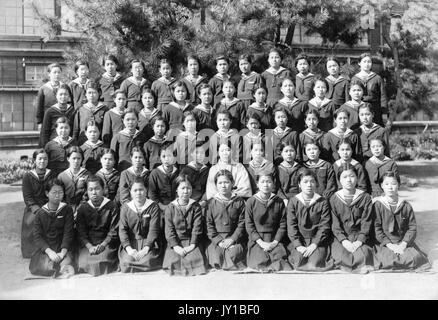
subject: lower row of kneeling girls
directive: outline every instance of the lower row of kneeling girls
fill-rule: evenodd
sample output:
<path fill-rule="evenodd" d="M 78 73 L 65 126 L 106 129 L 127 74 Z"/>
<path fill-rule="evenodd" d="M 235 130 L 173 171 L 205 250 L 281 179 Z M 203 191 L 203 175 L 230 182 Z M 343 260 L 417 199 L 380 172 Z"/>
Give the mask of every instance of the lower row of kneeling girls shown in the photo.
<path fill-rule="evenodd" d="M 353 272 L 367 272 L 375 270 L 418 269 L 427 270 L 430 266 L 427 256 L 415 244 L 417 227 L 413 210 L 410 204 L 398 197 L 399 177 L 390 170 L 384 174 L 380 182 L 384 194 L 373 199 L 365 192 L 357 188 L 357 170 L 351 164 L 345 164 L 340 169 L 338 177 L 342 187 L 328 199 L 317 193 L 318 180 L 314 172 L 303 167 L 298 174 L 299 193 L 286 202 L 274 193 L 274 177 L 270 174 L 261 172 L 256 178 L 257 192 L 247 199 L 234 194 L 234 178 L 229 170 L 219 170 L 213 178 L 217 193 L 209 200 L 204 208 L 196 201 L 191 199 L 193 187 L 186 174 L 180 174 L 176 180 L 176 198 L 164 208 L 164 214 L 157 202 L 148 198 L 147 188 L 142 178 L 136 178 L 130 188 L 131 201 L 122 204 L 120 211 L 117 204 L 104 196 L 104 182 L 100 177 L 92 175 L 87 178 L 86 185 L 88 201 L 80 203 L 75 217 L 71 206 L 63 202 L 64 186 L 58 179 L 51 180 L 46 186 L 47 203 L 36 212 L 33 234 L 37 248 L 31 258 L 29 270 L 35 275 L 67 277 L 78 272 L 85 272 L 95 276 L 120 271 L 125 273 L 151 271 L 161 268 L 171 275 L 196 275 L 208 273 L 208 269 L 241 270 L 247 267 L 262 272 L 272 272 L 293 270 L 308 271 L 323 271 L 338 269 Z"/>

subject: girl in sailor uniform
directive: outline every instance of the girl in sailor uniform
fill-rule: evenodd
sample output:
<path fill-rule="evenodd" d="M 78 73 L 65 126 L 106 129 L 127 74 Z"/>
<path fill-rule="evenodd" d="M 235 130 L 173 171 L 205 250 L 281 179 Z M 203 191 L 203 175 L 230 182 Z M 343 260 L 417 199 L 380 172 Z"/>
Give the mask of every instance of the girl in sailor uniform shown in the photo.
<path fill-rule="evenodd" d="M 91 173 L 94 174 L 101 168 L 101 164 L 100 159 L 103 154 L 105 147 L 103 143 L 99 138 L 100 132 L 98 126 L 94 120 L 90 120 L 85 128 L 87 140 L 80 147 L 84 155 L 84 159 L 82 165 L 85 168 Z"/>
<path fill-rule="evenodd" d="M 176 81 L 176 78 L 172 77 L 172 67 L 170 61 L 166 59 L 162 59 L 160 62 L 160 67 L 159 71 L 162 76 L 156 80 L 152 84 L 151 89 L 154 93 L 157 98 L 157 108 L 160 112 L 163 107 L 173 101 L 172 91 L 171 88 L 172 84 Z"/>
<path fill-rule="evenodd" d="M 89 62 L 82 60 L 80 60 L 75 63 L 74 68 L 77 78 L 72 81 L 68 84 L 70 88 L 71 92 L 72 99 L 71 103 L 77 111 L 83 104 L 87 103 L 86 91 L 90 85 L 91 80 L 88 78 L 89 74 Z"/>
<path fill-rule="evenodd" d="M 138 114 L 143 107 L 141 101 L 141 96 L 142 90 L 146 87 L 150 87 L 150 83 L 144 76 L 146 69 L 144 62 L 140 60 L 133 59 L 130 64 L 131 76 L 125 79 L 120 86 L 120 90 L 124 92 L 126 96 L 127 100 L 127 107 L 133 108 Z"/>
<path fill-rule="evenodd" d="M 349 114 L 350 114 L 349 121 L 347 125 L 349 129 L 356 130 L 360 125 L 359 112 L 359 108 L 363 107 L 367 107 L 371 109 L 371 104 L 367 102 L 362 101 L 363 93 L 365 89 L 363 85 L 360 81 L 356 80 L 352 80 L 350 84 L 350 89 L 349 93 L 352 100 L 349 100 L 339 108 L 343 109 L 348 110 Z"/>
<path fill-rule="evenodd" d="M 109 54 L 102 58 L 102 66 L 105 71 L 97 80 L 101 93 L 101 101 L 107 106 L 109 110 L 115 107 L 114 96 L 115 91 L 119 89 L 124 79 L 123 77 L 117 70 L 119 66 L 119 62 L 117 58 L 113 55 Z"/>
<path fill-rule="evenodd" d="M 235 129 L 239 131 L 240 130 L 245 127 L 246 112 L 247 110 L 244 105 L 242 101 L 235 97 L 236 88 L 234 83 L 230 80 L 225 80 L 223 84 L 222 90 L 224 97 L 215 107 L 215 110 L 219 110 L 222 109 L 226 110 L 230 113 L 231 117 L 231 123 L 230 127 Z"/>
<path fill-rule="evenodd" d="M 308 109 L 317 111 L 319 115 L 319 121 L 318 126 L 322 131 L 327 132 L 333 128 L 333 116 L 336 109 L 335 105 L 331 100 L 326 97 L 326 95 L 328 84 L 326 79 L 319 77 L 315 77 L 313 84 L 313 90 L 315 94 L 313 98 L 308 101 Z"/>
<path fill-rule="evenodd" d="M 154 134 L 152 124 L 153 121 L 156 117 L 161 116 L 161 112 L 156 108 L 156 100 L 157 102 L 156 96 L 152 90 L 148 88 L 144 88 L 142 92 L 142 101 L 143 107 L 138 115 L 139 119 L 138 128 L 144 137 L 145 141 L 149 140 Z"/>
<path fill-rule="evenodd" d="M 289 144 L 286 142 L 281 142 L 279 149 L 283 160 L 277 167 L 277 175 L 276 179 L 277 183 L 277 187 L 276 188 L 278 196 L 283 200 L 286 206 L 287 206 L 289 199 L 293 196 L 299 193 L 298 184 L 298 173 L 303 167 L 300 163 L 295 160 L 296 156 L 296 152 L 293 145 Z"/>
<path fill-rule="evenodd" d="M 251 149 L 251 156 L 252 160 L 245 166 L 248 172 L 251 184 L 252 192 L 254 195 L 257 191 L 257 184 L 256 180 L 258 175 L 263 174 L 269 174 L 276 178 L 276 168 L 273 163 L 265 158 L 265 144 L 263 140 L 252 144 Z M 276 186 L 275 179 L 274 181 L 274 191 Z"/>
<path fill-rule="evenodd" d="M 274 154 L 274 164 L 278 164 L 282 162 L 280 147 L 281 143 L 285 142 L 294 146 L 294 150 L 296 150 L 296 161 L 301 162 L 302 158 L 302 150 L 301 152 L 302 145 L 300 144 L 299 137 L 298 133 L 287 126 L 287 112 L 283 109 L 274 109 L 274 118 L 276 126 L 272 132 L 273 142 L 272 146 Z"/>
<path fill-rule="evenodd" d="M 315 110 L 309 110 L 305 114 L 305 123 L 307 128 L 299 134 L 299 144 L 301 148 L 302 152 L 302 157 L 301 155 L 303 161 L 307 161 L 308 159 L 303 148 L 305 144 L 311 141 L 316 141 L 319 146 L 323 146 L 323 143 L 325 132 L 318 128 L 319 120 L 319 113 Z M 330 160 L 325 149 L 321 148 L 320 156 L 322 160 L 328 161 Z"/>
<path fill-rule="evenodd" d="M 226 81 L 231 79 L 229 72 L 230 61 L 228 57 L 221 55 L 216 58 L 215 60 L 217 73 L 210 79 L 208 83 L 211 87 L 213 92 L 213 106 L 216 106 L 224 98 L 224 94 L 222 90 L 223 84 Z"/>
<path fill-rule="evenodd" d="M 340 74 L 340 64 L 338 59 L 332 55 L 327 58 L 326 65 L 327 71 L 329 75 L 326 78 L 328 86 L 326 97 L 332 101 L 336 110 L 349 99 L 349 79 L 346 77 Z"/>
<path fill-rule="evenodd" d="M 208 81 L 207 78 L 199 74 L 201 67 L 201 63 L 199 57 L 191 54 L 187 56 L 187 69 L 188 73 L 183 79 L 179 79 L 185 83 L 188 91 L 188 95 L 190 98 L 190 103 L 195 106 L 200 104 L 201 100 L 199 94 L 200 86 L 203 84 L 207 84 Z"/>
<path fill-rule="evenodd" d="M 261 85 L 262 81 L 261 75 L 256 72 L 251 70 L 252 60 L 252 56 L 248 54 L 241 54 L 238 59 L 239 63 L 239 68 L 242 73 L 240 80 L 237 87 L 237 98 L 242 101 L 245 111 L 254 101 L 252 93 L 253 89 L 255 85 Z"/>
<path fill-rule="evenodd" d="M 123 116 L 125 112 L 126 106 L 127 101 L 125 92 L 120 90 L 116 90 L 113 94 L 113 99 L 115 106 L 109 110 L 105 113 L 104 118 L 102 132 L 102 139 L 106 146 L 110 145 L 112 139 L 114 135 L 121 131 L 124 127 L 123 120 Z"/>
<path fill-rule="evenodd" d="M 119 200 L 117 194 L 119 186 L 120 176 L 120 172 L 115 169 L 115 155 L 114 151 L 108 148 L 104 148 L 104 149 L 100 158 L 101 165 L 101 169 L 95 175 L 100 177 L 104 183 L 104 196 L 119 205 Z"/>
<path fill-rule="evenodd" d="M 197 132 L 205 129 L 217 130 L 216 123 L 215 124 L 216 116 L 216 111 L 211 104 L 213 99 L 213 95 L 211 87 L 207 83 L 203 83 L 198 86 L 198 95 L 200 102 L 193 110 L 193 112 L 196 116 L 198 120 L 197 127 Z"/>
<path fill-rule="evenodd" d="M 267 89 L 262 85 L 254 86 L 253 93 L 254 98 L 255 102 L 251 104 L 248 108 L 246 112 L 248 116 L 252 116 L 253 114 L 257 114 L 260 119 L 261 129 L 263 130 L 270 129 L 274 127 L 273 109 L 270 105 L 266 103 Z"/>
<path fill-rule="evenodd" d="M 309 70 L 310 66 L 310 62 L 308 56 L 304 54 L 301 54 L 296 57 L 295 62 L 295 68 L 299 71 L 295 79 L 296 79 L 295 83 L 296 87 L 295 91 L 295 95 L 299 100 L 304 101 L 309 101 L 313 95 L 312 90 L 314 86 L 315 76 Z"/>

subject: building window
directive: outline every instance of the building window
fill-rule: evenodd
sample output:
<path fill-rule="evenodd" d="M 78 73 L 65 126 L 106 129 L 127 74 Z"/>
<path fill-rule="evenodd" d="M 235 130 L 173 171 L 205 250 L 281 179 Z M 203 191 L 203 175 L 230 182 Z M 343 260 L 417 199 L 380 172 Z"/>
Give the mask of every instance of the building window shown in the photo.
<path fill-rule="evenodd" d="M 25 81 L 27 82 L 42 81 L 46 76 L 47 70 L 47 66 L 43 65 L 26 65 L 25 70 Z"/>

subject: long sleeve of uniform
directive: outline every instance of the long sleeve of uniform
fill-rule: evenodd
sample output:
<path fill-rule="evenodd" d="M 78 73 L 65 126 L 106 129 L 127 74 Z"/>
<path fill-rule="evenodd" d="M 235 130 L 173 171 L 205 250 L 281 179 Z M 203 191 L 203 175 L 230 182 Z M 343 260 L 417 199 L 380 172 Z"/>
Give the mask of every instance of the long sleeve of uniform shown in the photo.
<path fill-rule="evenodd" d="M 78 109 L 78 112 L 76 112 L 74 117 L 73 124 L 72 133 L 72 137 L 76 140 L 80 139 L 79 138 L 80 130 L 80 117 L 81 111 L 80 113 Z"/>
<path fill-rule="evenodd" d="M 318 230 L 315 236 L 312 241 L 314 243 L 318 246 L 325 241 L 328 237 L 330 233 L 331 214 L 328 201 L 323 201 L 322 207 L 321 216 L 318 226 Z"/>
<path fill-rule="evenodd" d="M 342 241 L 348 239 L 348 237 L 342 226 L 340 219 L 340 213 L 339 213 L 334 210 L 333 199 L 337 196 L 335 195 L 334 194 L 330 200 L 331 207 L 332 223 L 332 231 L 334 235 L 338 240 L 338 241 L 342 243 Z"/>
<path fill-rule="evenodd" d="M 238 242 L 243 236 L 245 231 L 245 207 L 243 202 L 242 204 L 239 217 L 238 224 L 235 230 L 231 236 L 230 238 L 233 239 L 234 242 Z"/>
<path fill-rule="evenodd" d="M 148 198 L 158 203 L 160 203 L 160 195 L 158 183 L 155 176 L 154 172 L 151 172 L 151 173 L 148 180 Z"/>
<path fill-rule="evenodd" d="M 417 226 L 415 218 L 414 212 L 410 204 L 406 204 L 406 205 L 408 209 L 408 228 L 404 236 L 402 241 L 406 242 L 407 246 L 411 246 L 413 244 L 416 237 L 417 231 Z"/>
<path fill-rule="evenodd" d="M 150 213 L 151 217 L 149 227 L 148 235 L 145 244 L 147 246 L 152 247 L 153 245 L 157 240 L 159 236 L 160 232 L 160 211 L 159 207 L 157 203 L 154 203 L 151 207 Z"/>
<path fill-rule="evenodd" d="M 37 248 L 38 247 L 44 253 L 46 249 L 50 247 L 46 240 L 45 239 L 43 225 L 41 220 L 39 216 L 37 216 L 34 223 L 34 227 L 33 232 L 34 242 Z M 40 214 L 39 212 L 38 215 Z"/>
<path fill-rule="evenodd" d="M 127 246 L 131 246 L 129 238 L 129 234 L 128 213 L 129 208 L 126 204 L 122 206 L 120 213 L 120 217 L 118 227 L 118 232 L 121 244 L 121 245 L 125 250 Z"/>
<path fill-rule="evenodd" d="M 173 216 L 171 208 L 170 207 L 172 206 L 168 206 L 165 210 L 165 237 L 167 241 L 170 248 L 180 245 L 179 237 L 178 237 L 175 226 L 173 222 Z"/>
<path fill-rule="evenodd" d="M 44 108 L 45 100 L 44 91 L 41 87 L 38 91 L 37 96 L 35 100 L 35 104 L 36 114 L 37 124 L 41 124 L 43 122 L 44 114 Z"/>
<path fill-rule="evenodd" d="M 357 168 L 357 188 L 362 190 L 366 192 L 368 189 L 368 182 L 366 174 L 364 169 L 362 165 L 355 166 L 356 170 Z"/>
<path fill-rule="evenodd" d="M 36 212 L 40 207 L 37 201 L 36 201 L 34 192 L 32 188 L 31 178 L 30 178 L 29 174 L 25 174 L 23 177 L 22 184 L 22 192 L 24 201 L 26 206 L 29 207 L 32 213 L 35 214 Z"/>
<path fill-rule="evenodd" d="M 128 181 L 127 172 L 125 171 L 123 171 L 120 176 L 119 189 L 119 200 L 121 204 L 123 204 L 131 200 L 130 195 L 130 190 Z M 155 202 L 155 199 L 151 199 L 154 200 Z"/>
<path fill-rule="evenodd" d="M 279 226 L 276 233 L 274 240 L 278 241 L 279 242 L 282 240 L 287 232 L 286 210 L 284 203 L 282 201 L 281 206 L 281 216 Z"/>
<path fill-rule="evenodd" d="M 203 233 L 203 227 L 202 223 L 203 221 L 202 214 L 202 210 L 200 206 L 201 205 L 197 205 L 195 210 L 193 214 L 193 226 L 191 231 L 191 235 L 190 244 L 195 244 L 193 245 L 198 246 L 199 240 Z"/>
<path fill-rule="evenodd" d="M 248 205 L 248 202 L 245 208 L 245 225 L 248 236 L 255 242 L 260 239 L 261 239 L 261 237 L 257 231 L 254 221 L 252 209 L 253 209 L 252 206 Z"/>
<path fill-rule="evenodd" d="M 357 240 L 362 242 L 363 243 L 367 242 L 369 238 L 371 228 L 373 221 L 372 201 L 370 196 L 368 195 L 366 200 L 365 201 L 365 205 L 363 211 L 363 213 L 361 219 L 361 229 L 358 236 Z"/>
<path fill-rule="evenodd" d="M 333 166 L 329 166 L 327 169 L 327 184 L 325 189 L 323 193 L 323 196 L 327 199 L 329 199 L 337 190 L 338 189 L 337 184 L 335 170 L 334 172 Z M 367 189 L 363 190 L 366 191 L 366 190 Z"/>
<path fill-rule="evenodd" d="M 287 211 L 287 233 L 290 240 L 295 248 L 299 247 L 304 245 L 301 240 L 301 238 L 298 226 L 297 211 L 296 213 L 297 206 L 297 202 L 292 200 L 288 202 Z"/>
<path fill-rule="evenodd" d="M 116 163 L 120 162 L 119 161 L 119 142 L 118 135 L 114 135 L 111 140 L 110 149 L 114 151 L 116 156 Z"/>
<path fill-rule="evenodd" d="M 65 215 L 64 231 L 61 246 L 61 248 L 66 248 L 64 249 L 70 250 L 70 248 L 73 242 L 74 236 L 74 220 L 73 211 L 71 207 L 69 206 Z"/>
<path fill-rule="evenodd" d="M 79 240 L 79 241 L 82 245 L 86 247 L 90 243 L 90 239 L 88 237 L 88 228 L 84 210 L 86 204 L 81 204 L 78 209 L 77 212 L 76 223 L 76 227 Z"/>
<path fill-rule="evenodd" d="M 102 133 L 102 141 L 106 144 L 108 145 L 109 142 L 111 142 L 112 134 L 111 129 L 112 125 L 111 122 L 110 111 L 109 111 L 105 113 L 103 122 Z"/>
<path fill-rule="evenodd" d="M 209 239 L 215 244 L 217 245 L 224 239 L 217 231 L 214 218 L 213 216 L 212 207 L 213 198 L 211 201 L 210 199 L 208 206 L 207 205 L 206 220 L 207 234 Z"/>
<path fill-rule="evenodd" d="M 376 201 L 372 206 L 373 211 L 375 218 L 374 224 L 375 234 L 376 239 L 381 245 L 385 246 L 389 243 L 391 243 L 391 241 L 388 236 L 384 232 L 382 223 L 383 221 L 382 216 L 382 212 L 383 211 L 379 210 L 380 204 Z"/>
<path fill-rule="evenodd" d="M 118 236 L 119 215 L 119 209 L 117 205 L 114 205 L 114 207 L 111 211 L 111 219 L 110 228 L 108 233 L 104 241 L 107 245 L 113 241 L 117 240 Z"/>
<path fill-rule="evenodd" d="M 47 110 L 44 114 L 41 130 L 42 140 L 44 146 L 50 141 L 51 131 L 51 109 L 47 109 Z"/>

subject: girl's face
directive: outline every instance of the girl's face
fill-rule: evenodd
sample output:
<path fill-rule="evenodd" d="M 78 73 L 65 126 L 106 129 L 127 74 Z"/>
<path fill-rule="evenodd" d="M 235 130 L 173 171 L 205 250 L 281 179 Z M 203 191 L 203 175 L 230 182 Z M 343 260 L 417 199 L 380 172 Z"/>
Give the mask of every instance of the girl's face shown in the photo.
<path fill-rule="evenodd" d="M 373 122 L 373 115 L 369 108 L 361 108 L 359 111 L 359 118 L 362 124 L 366 126 L 368 126 L 372 124 Z"/>
<path fill-rule="evenodd" d="M 167 63 L 164 63 L 160 65 L 160 70 L 159 70 L 161 75 L 165 78 L 170 78 L 172 70 L 171 66 Z"/>
<path fill-rule="evenodd" d="M 53 185 L 49 192 L 46 192 L 46 195 L 48 198 L 49 203 L 56 205 L 60 205 L 59 204 L 63 199 L 64 195 L 64 191 L 62 187 L 57 185 Z"/>
<path fill-rule="evenodd" d="M 225 97 L 230 98 L 232 98 L 233 97 L 235 92 L 235 88 L 233 84 L 230 82 L 225 82 L 223 85 L 222 91 L 223 91 Z"/>
<path fill-rule="evenodd" d="M 314 130 L 317 128 L 319 121 L 317 116 L 313 114 L 307 114 L 305 120 L 306 125 L 309 129 Z"/>
<path fill-rule="evenodd" d="M 269 55 L 268 60 L 269 66 L 275 68 L 279 68 L 281 63 L 281 59 L 280 55 L 276 52 L 271 52 Z"/>
<path fill-rule="evenodd" d="M 231 157 L 231 150 L 229 146 L 228 148 L 228 145 L 221 144 L 223 145 L 220 145 L 218 152 L 220 160 L 225 163 L 227 163 L 230 161 Z"/>
<path fill-rule="evenodd" d="M 219 194 L 224 195 L 230 194 L 232 190 L 233 186 L 232 182 L 231 182 L 227 176 L 221 175 L 223 176 L 219 176 L 216 183 L 217 191 L 218 189 Z"/>
<path fill-rule="evenodd" d="M 327 89 L 326 84 L 322 81 L 316 81 L 314 88 L 315 89 L 313 89 L 316 96 L 322 99 L 325 95 L 327 91 Z"/>
<path fill-rule="evenodd" d="M 343 143 L 345 144 L 341 144 L 338 148 L 338 153 L 340 157 L 343 161 L 348 161 L 351 159 L 352 155 L 352 150 L 351 145 Z"/>
<path fill-rule="evenodd" d="M 260 144 L 254 144 L 251 150 L 251 155 L 253 160 L 259 161 L 263 158 L 264 154 L 264 149 L 262 145 Z"/>
<path fill-rule="evenodd" d="M 337 62 L 335 61 L 329 60 L 331 61 L 328 61 L 326 66 L 328 71 L 329 75 L 335 76 L 335 77 L 339 75 L 339 66 Z"/>
<path fill-rule="evenodd" d="M 382 190 L 383 190 L 385 195 L 389 197 L 397 196 L 398 194 L 399 185 L 397 179 L 394 177 L 385 177 L 385 178 L 381 184 Z"/>
<path fill-rule="evenodd" d="M 57 124 L 56 130 L 58 137 L 65 138 L 66 138 L 69 136 L 70 132 L 70 125 L 67 123 L 61 123 Z"/>
<path fill-rule="evenodd" d="M 383 155 L 384 148 L 382 144 L 379 140 L 371 140 L 370 144 L 370 148 L 371 152 L 375 157 L 379 157 Z"/>
<path fill-rule="evenodd" d="M 277 126 L 281 128 L 285 128 L 287 124 L 287 116 L 284 112 L 280 111 L 276 111 L 274 116 L 275 118 L 275 122 Z"/>
<path fill-rule="evenodd" d="M 37 169 L 42 170 L 46 169 L 48 164 L 48 155 L 45 153 L 41 153 L 37 155 L 35 161 L 35 165 Z"/>
<path fill-rule="evenodd" d="M 181 182 L 178 187 L 177 190 L 178 199 L 179 198 L 184 200 L 188 200 L 192 194 L 192 187 L 190 183 L 188 182 Z"/>
<path fill-rule="evenodd" d="M 226 114 L 219 113 L 217 117 L 216 123 L 217 122 L 218 129 L 223 130 L 227 130 L 230 128 L 231 122 L 229 118 Z"/>
<path fill-rule="evenodd" d="M 111 60 L 105 60 L 104 67 L 105 70 L 108 74 L 113 75 L 116 73 L 117 66 L 115 62 Z"/>
<path fill-rule="evenodd" d="M 143 166 L 145 162 L 145 160 L 143 154 L 140 152 L 133 152 L 132 156 L 131 157 L 131 161 L 133 166 L 137 168 L 139 168 Z"/>
<path fill-rule="evenodd" d="M 227 74 L 229 67 L 228 62 L 225 60 L 219 60 L 216 65 L 216 70 L 217 68 L 218 73 L 223 75 Z"/>
<path fill-rule="evenodd" d="M 153 127 L 154 134 L 159 137 L 165 136 L 164 135 L 166 131 L 166 126 L 164 122 L 165 121 L 160 120 L 156 120 Z"/>
<path fill-rule="evenodd" d="M 313 144 L 307 144 L 305 148 L 306 155 L 308 156 L 309 160 L 314 161 L 319 160 L 320 151 L 318 147 L 319 146 L 317 146 Z"/>
<path fill-rule="evenodd" d="M 354 85 L 350 88 L 349 93 L 352 99 L 356 101 L 360 101 L 361 100 L 363 95 L 363 91 L 361 87 L 357 85 Z"/>
<path fill-rule="evenodd" d="M 247 128 L 252 132 L 256 131 L 256 130 L 260 129 L 260 124 L 258 120 L 251 118 L 250 118 L 247 123 Z"/>
<path fill-rule="evenodd" d="M 87 192 L 89 199 L 93 202 L 97 202 L 102 199 L 104 195 L 104 191 L 102 187 L 99 182 L 89 182 L 87 185 Z"/>
<path fill-rule="evenodd" d="M 260 88 L 256 90 L 254 94 L 255 101 L 258 103 L 264 103 L 266 100 L 267 94 L 265 90 L 266 89 Z"/>
<path fill-rule="evenodd" d="M 136 62 L 132 64 L 131 71 L 133 76 L 137 78 L 139 78 L 143 76 L 144 69 L 141 63 L 140 62 Z"/>
<path fill-rule="evenodd" d="M 58 103 L 63 104 L 64 104 L 68 103 L 70 98 L 69 93 L 66 89 L 58 89 L 56 96 L 57 98 Z"/>
<path fill-rule="evenodd" d="M 300 59 L 297 63 L 297 69 L 300 73 L 305 74 L 307 74 L 309 70 L 309 65 L 306 59 Z"/>
<path fill-rule="evenodd" d="M 173 166 L 175 164 L 176 160 L 175 156 L 174 156 L 173 152 L 170 148 L 166 150 L 162 152 L 161 151 L 160 159 L 163 165 L 167 167 Z"/>
<path fill-rule="evenodd" d="M 355 173 L 351 170 L 346 170 L 342 172 L 340 176 L 340 182 L 343 188 L 344 189 L 348 190 L 352 190 L 355 189 L 357 182 L 357 177 Z"/>
<path fill-rule="evenodd" d="M 257 184 L 259 191 L 265 194 L 268 194 L 272 192 L 273 188 L 273 182 L 271 177 L 267 176 L 261 176 L 258 181 Z"/>
<path fill-rule="evenodd" d="M 211 101 L 212 103 L 213 96 L 212 92 L 210 88 L 205 88 L 200 90 L 199 96 L 202 104 L 206 105 L 210 105 Z"/>
<path fill-rule="evenodd" d="M 335 119 L 336 127 L 340 128 L 341 129 L 347 129 L 347 126 L 349 119 L 348 115 L 344 112 L 339 112 L 336 118 Z"/>
<path fill-rule="evenodd" d="M 184 120 L 183 125 L 186 131 L 191 132 L 195 132 L 196 130 L 196 119 L 192 116 L 187 116 Z"/>
<path fill-rule="evenodd" d="M 290 163 L 294 162 L 296 154 L 296 153 L 293 147 L 291 146 L 285 146 L 281 152 L 281 157 L 282 155 L 283 160 L 289 163 Z"/>
<path fill-rule="evenodd" d="M 249 74 L 251 70 L 251 64 L 246 60 L 241 60 L 239 61 L 239 65 L 240 71 L 244 74 Z"/>
<path fill-rule="evenodd" d="M 201 147 L 196 147 L 195 156 L 196 162 L 200 164 L 204 164 L 206 156 L 205 157 L 205 152 L 204 148 L 200 146 Z"/>
<path fill-rule="evenodd" d="M 155 100 L 153 95 L 149 92 L 145 92 L 142 96 L 142 103 L 145 108 L 153 108 L 154 106 Z"/>
<path fill-rule="evenodd" d="M 68 159 L 69 165 L 70 163 L 70 168 L 75 169 L 79 169 L 81 165 L 82 161 L 82 157 L 80 153 L 74 152 L 73 152 Z"/>
<path fill-rule="evenodd" d="M 189 59 L 188 62 L 187 66 L 189 74 L 193 76 L 197 76 L 199 72 L 199 64 L 197 60 L 195 59 Z"/>
<path fill-rule="evenodd" d="M 136 130 L 134 129 L 138 126 L 137 125 L 138 120 L 136 115 L 134 114 L 136 113 L 128 113 L 126 114 L 125 115 L 123 121 L 124 126 L 129 130 Z"/>
<path fill-rule="evenodd" d="M 309 175 L 310 176 L 304 176 L 299 183 L 299 186 L 302 192 L 306 195 L 312 195 L 314 194 L 316 190 L 317 184 L 313 176 Z"/>
<path fill-rule="evenodd" d="M 371 71 L 372 64 L 372 60 L 371 57 L 364 57 L 361 61 L 360 59 L 359 65 L 361 70 L 364 71 L 368 72 Z"/>
<path fill-rule="evenodd" d="M 292 81 L 288 79 L 287 79 L 282 82 L 282 84 L 281 89 L 280 89 L 283 95 L 290 98 L 291 97 L 293 97 L 295 88 L 294 85 Z"/>
<path fill-rule="evenodd" d="M 179 86 L 174 89 L 174 96 L 176 101 L 185 101 L 187 96 L 187 92 L 185 88 L 181 86 Z"/>
<path fill-rule="evenodd" d="M 78 68 L 76 74 L 77 72 L 78 77 L 84 79 L 88 77 L 89 73 L 89 68 L 85 65 L 80 65 Z"/>
<path fill-rule="evenodd" d="M 116 105 L 117 108 L 121 109 L 125 108 L 125 107 L 127 100 L 126 95 L 122 93 L 118 93 L 114 99 L 114 101 Z"/>
<path fill-rule="evenodd" d="M 100 161 L 102 165 L 102 167 L 106 169 L 107 170 L 113 169 L 115 162 L 115 160 L 112 154 L 108 153 L 102 155 Z"/>
<path fill-rule="evenodd" d="M 86 132 L 86 136 L 88 140 L 94 143 L 98 141 L 100 132 L 97 126 L 88 126 Z"/>
<path fill-rule="evenodd" d="M 86 98 L 89 103 L 96 104 L 98 102 L 99 96 L 98 91 L 93 88 L 88 88 L 86 92 Z"/>
<path fill-rule="evenodd" d="M 130 193 L 133 200 L 140 203 L 144 202 L 146 199 L 146 190 L 145 186 L 141 183 L 139 183 L 137 182 L 132 185 Z"/>
<path fill-rule="evenodd" d="M 59 81 L 61 76 L 61 72 L 62 72 L 60 68 L 56 67 L 53 67 L 49 73 L 49 77 L 51 82 L 57 82 Z"/>

